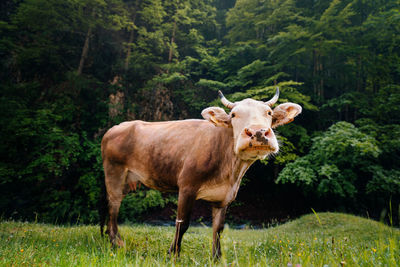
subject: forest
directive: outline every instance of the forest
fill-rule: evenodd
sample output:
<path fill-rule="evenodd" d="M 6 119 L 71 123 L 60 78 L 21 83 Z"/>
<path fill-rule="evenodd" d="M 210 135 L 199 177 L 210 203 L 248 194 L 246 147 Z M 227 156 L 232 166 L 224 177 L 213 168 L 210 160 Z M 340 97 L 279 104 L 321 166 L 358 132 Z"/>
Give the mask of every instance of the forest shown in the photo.
<path fill-rule="evenodd" d="M 279 103 L 290 101 L 301 105 L 304 111 L 293 123 L 277 128 L 281 149 L 278 155 L 254 164 L 246 174 L 236 200 L 229 209 L 227 221 L 267 225 L 311 212 L 311 208 L 318 211 L 339 211 L 387 221 L 399 226 L 400 200 L 400 3 L 396 0 L 5 0 L 0 3 L 0 181 L 0 217 L 56 223 L 98 223 L 97 206 L 103 175 L 100 147 L 101 138 L 111 126 L 127 120 L 157 121 L 200 118 L 202 109 L 211 106 L 222 106 L 216 96 L 220 89 L 231 102 L 247 98 L 267 100 L 275 93 L 275 87 L 279 86 L 281 93 Z M 165 194 L 141 187 L 138 191 L 126 196 L 119 216 L 122 222 L 138 222 L 155 218 L 172 217 L 176 203 L 176 194 Z M 211 214 L 199 203 L 196 221 L 207 220 Z"/>

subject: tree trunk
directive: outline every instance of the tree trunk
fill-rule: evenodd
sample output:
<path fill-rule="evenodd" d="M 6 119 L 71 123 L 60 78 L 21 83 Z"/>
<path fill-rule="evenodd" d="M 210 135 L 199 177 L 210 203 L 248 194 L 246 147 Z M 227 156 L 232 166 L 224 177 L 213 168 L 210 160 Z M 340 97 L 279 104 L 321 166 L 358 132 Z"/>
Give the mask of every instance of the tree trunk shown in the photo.
<path fill-rule="evenodd" d="M 317 96 L 317 86 L 316 82 L 317 72 L 317 54 L 315 48 L 313 51 L 313 78 L 314 82 L 313 80 L 314 95 Z"/>
<path fill-rule="evenodd" d="M 357 76 L 356 80 L 357 82 L 356 89 L 358 93 L 359 91 L 360 93 L 361 89 L 362 84 L 361 86 L 362 72 L 362 68 L 361 63 L 362 65 L 361 55 L 358 56 Z"/>
<path fill-rule="evenodd" d="M 314 93 L 316 96 L 318 101 L 321 101 L 324 97 L 324 87 L 323 70 L 323 66 L 321 58 L 321 54 L 320 51 L 314 49 L 313 52 L 313 60 L 314 64 L 313 73 L 314 79 L 313 77 Z"/>
<path fill-rule="evenodd" d="M 90 26 L 86 35 L 85 42 L 83 47 L 80 61 L 79 66 L 77 72 L 77 73 L 79 76 L 82 72 L 84 64 L 88 54 L 89 46 L 89 42 L 92 31 L 91 27 Z"/>
<path fill-rule="evenodd" d="M 175 19 L 174 23 L 172 35 L 171 40 L 169 54 L 168 62 L 170 63 L 172 62 L 173 54 L 173 46 L 175 37 L 176 29 L 177 23 L 176 25 L 176 21 Z"/>
<path fill-rule="evenodd" d="M 133 28 L 130 33 L 128 45 L 128 48 L 126 57 L 124 67 L 124 69 L 125 73 L 128 69 L 129 65 L 129 59 L 132 51 L 131 48 L 131 44 L 133 43 L 134 39 L 134 28 Z M 136 0 L 135 5 L 135 9 L 132 20 L 132 23 L 135 24 L 136 19 L 137 11 L 139 4 L 139 0 Z"/>
<path fill-rule="evenodd" d="M 320 100 L 323 100 L 324 98 L 324 86 L 323 69 L 323 65 L 320 59 L 319 58 L 319 63 L 320 63 L 319 67 L 320 83 Z"/>
<path fill-rule="evenodd" d="M 128 43 L 128 49 L 125 61 L 124 68 L 125 73 L 128 69 L 129 65 L 129 60 L 131 53 L 131 45 L 133 41 L 134 37 L 134 30 L 132 29 L 130 33 L 130 35 Z"/>

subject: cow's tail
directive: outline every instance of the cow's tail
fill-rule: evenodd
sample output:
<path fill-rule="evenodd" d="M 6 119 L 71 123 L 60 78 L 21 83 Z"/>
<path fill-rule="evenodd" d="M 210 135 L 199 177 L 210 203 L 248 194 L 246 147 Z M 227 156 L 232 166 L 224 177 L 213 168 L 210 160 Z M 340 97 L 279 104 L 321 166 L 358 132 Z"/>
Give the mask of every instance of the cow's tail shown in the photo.
<path fill-rule="evenodd" d="M 107 193 L 105 183 L 105 179 L 102 179 L 101 185 L 101 189 L 99 203 L 98 208 L 100 223 L 100 232 L 102 237 L 104 233 L 104 227 L 106 223 L 107 218 L 109 217 L 109 213 L 108 202 Z"/>

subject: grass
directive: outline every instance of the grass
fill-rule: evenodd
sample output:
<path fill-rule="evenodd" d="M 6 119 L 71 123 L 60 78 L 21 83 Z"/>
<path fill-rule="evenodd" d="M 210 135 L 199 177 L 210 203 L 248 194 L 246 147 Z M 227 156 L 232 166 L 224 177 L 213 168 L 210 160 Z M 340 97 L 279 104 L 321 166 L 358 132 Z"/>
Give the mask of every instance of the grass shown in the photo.
<path fill-rule="evenodd" d="M 396 266 L 400 263 L 400 231 L 378 222 L 350 215 L 335 213 L 320 213 L 307 215 L 288 223 L 273 228 L 237 230 L 226 228 L 222 240 L 223 257 L 218 263 L 211 259 L 212 229 L 204 227 L 190 227 L 183 240 L 181 257 L 177 259 L 172 258 L 166 253 L 174 234 L 174 228 L 139 225 L 119 227 L 126 244 L 125 248 L 112 249 L 107 239 L 100 237 L 98 226 L 59 226 L 8 221 L 0 222 L 0 266 L 7 266 L 194 266 L 198 265 L 205 266 L 211 265 L 228 266 L 286 266 L 290 263 L 304 266 Z"/>

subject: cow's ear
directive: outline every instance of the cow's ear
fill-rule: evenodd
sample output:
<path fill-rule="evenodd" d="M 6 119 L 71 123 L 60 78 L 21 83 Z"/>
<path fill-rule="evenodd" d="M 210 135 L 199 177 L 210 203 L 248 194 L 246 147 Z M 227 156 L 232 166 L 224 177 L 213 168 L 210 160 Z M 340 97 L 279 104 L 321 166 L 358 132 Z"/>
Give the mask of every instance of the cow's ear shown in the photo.
<path fill-rule="evenodd" d="M 229 115 L 221 108 L 217 107 L 210 107 L 205 109 L 204 109 L 201 114 L 205 120 L 207 120 L 211 122 L 216 126 L 227 127 L 231 127 L 231 119 Z"/>
<path fill-rule="evenodd" d="M 292 122 L 296 116 L 302 112 L 302 108 L 300 105 L 292 103 L 283 103 L 285 104 L 281 104 L 274 108 L 273 113 L 272 126 L 270 127 L 275 128 L 278 126 L 286 124 Z"/>

